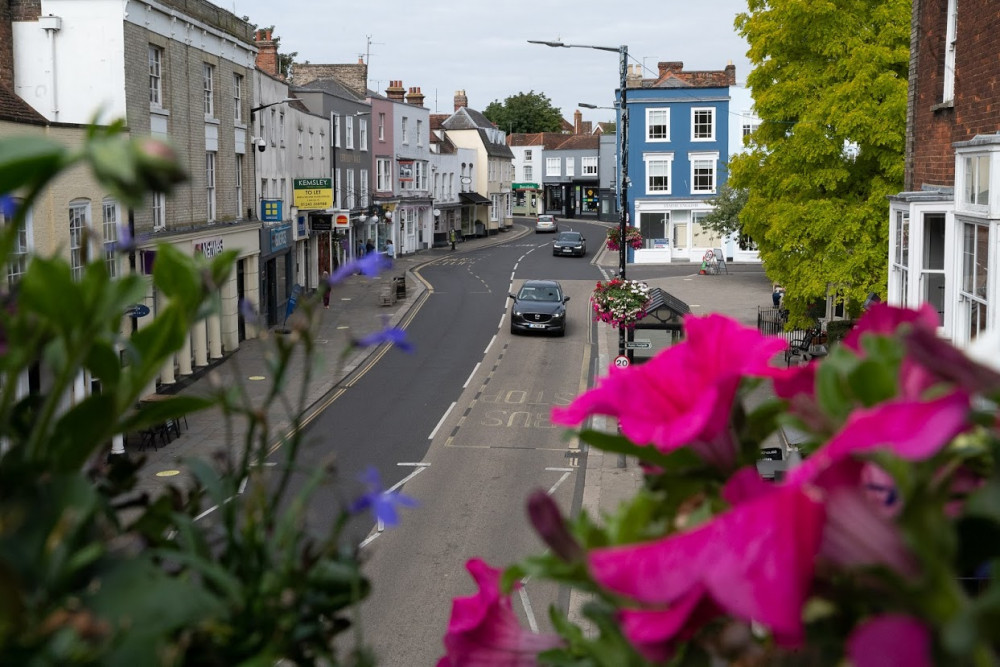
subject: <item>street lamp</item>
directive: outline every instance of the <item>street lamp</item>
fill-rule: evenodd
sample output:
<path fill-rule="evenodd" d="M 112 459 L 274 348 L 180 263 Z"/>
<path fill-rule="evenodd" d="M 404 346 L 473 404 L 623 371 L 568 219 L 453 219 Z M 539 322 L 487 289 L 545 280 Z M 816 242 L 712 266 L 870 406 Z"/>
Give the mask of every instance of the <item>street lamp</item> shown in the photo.
<path fill-rule="evenodd" d="M 284 99 L 255 107 L 251 108 L 250 112 L 251 114 L 251 120 L 253 120 L 255 112 L 273 106 L 289 102 L 296 101 L 298 98 L 284 98 Z"/>
<path fill-rule="evenodd" d="M 627 44 L 616 47 L 578 44 L 567 44 L 557 41 L 526 40 L 532 44 L 538 44 L 556 48 L 584 48 L 619 53 L 620 92 L 619 106 L 620 150 L 619 221 L 619 275 L 622 280 L 626 279 L 627 254 L 625 241 L 628 224 L 628 132 L 627 83 L 628 49 Z M 619 355 L 626 355 L 626 328 L 619 328 Z M 586 108 L 591 106 L 580 104 Z"/>

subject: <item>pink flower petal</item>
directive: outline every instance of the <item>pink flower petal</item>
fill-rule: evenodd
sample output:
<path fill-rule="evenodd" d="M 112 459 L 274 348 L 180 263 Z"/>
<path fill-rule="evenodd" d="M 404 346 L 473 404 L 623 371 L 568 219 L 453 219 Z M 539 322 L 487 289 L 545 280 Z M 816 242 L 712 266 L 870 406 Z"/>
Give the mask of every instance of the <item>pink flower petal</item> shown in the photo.
<path fill-rule="evenodd" d="M 624 369 L 613 368 L 595 387 L 578 397 L 567 408 L 555 407 L 552 412 L 553 423 L 571 426 L 579 425 L 592 415 L 609 415 L 617 418 L 623 435 L 639 445 L 650 444 L 665 453 L 690 445 L 711 462 L 725 465 L 735 460 L 735 450 L 729 431 L 729 416 L 739 383 L 744 375 L 769 375 L 774 369 L 768 366 L 769 360 L 787 344 L 781 339 L 766 337 L 755 331 L 719 314 L 703 317 L 685 317 L 686 341 L 665 350 L 645 364 Z"/>
<path fill-rule="evenodd" d="M 931 667 L 930 634 L 925 625 L 915 618 L 900 614 L 887 614 L 867 620 L 856 628 L 847 640 L 847 654 L 854 667 Z"/>
<path fill-rule="evenodd" d="M 857 351 L 861 349 L 860 343 L 862 335 L 868 333 L 876 335 L 893 335 L 901 325 L 910 325 L 914 328 L 934 332 L 940 324 L 939 316 L 932 306 L 924 302 L 918 310 L 901 308 L 884 303 L 877 303 L 862 316 L 857 325 L 847 335 L 841 343 L 848 348 Z"/>
<path fill-rule="evenodd" d="M 819 547 L 824 514 L 822 506 L 798 488 L 777 485 L 773 491 L 738 505 L 696 529 L 642 545 L 598 549 L 591 552 L 589 562 L 591 574 L 601 586 L 649 604 L 675 604 L 701 586 L 721 609 L 745 620 L 755 620 L 770 628 L 778 641 L 790 646 L 801 642 L 803 634 L 801 612 L 812 579 L 814 559 Z"/>
<path fill-rule="evenodd" d="M 720 610 L 705 594 L 704 588 L 698 586 L 667 610 L 625 610 L 621 612 L 619 618 L 623 633 L 642 655 L 652 662 L 665 662 L 674 655 L 677 644 L 693 637 L 701 627 L 720 614 Z"/>
<path fill-rule="evenodd" d="M 559 636 L 530 633 L 522 629 L 512 609 L 509 596 L 501 597 L 499 584 L 501 572 L 478 559 L 470 559 L 465 566 L 479 586 L 479 592 L 469 597 L 454 599 L 448 630 L 444 638 L 446 654 L 437 665 L 444 667 L 455 665 L 476 665 L 480 667 L 531 667 L 537 664 L 536 657 L 538 653 L 562 645 Z"/>
<path fill-rule="evenodd" d="M 967 427 L 969 397 L 961 392 L 954 392 L 935 400 L 929 401 L 899 400 L 881 404 L 873 408 L 856 410 L 839 433 L 796 468 L 789 472 L 788 483 L 796 484 L 813 479 L 836 462 L 852 454 L 883 448 L 906 460 L 921 460 L 931 457 Z"/>

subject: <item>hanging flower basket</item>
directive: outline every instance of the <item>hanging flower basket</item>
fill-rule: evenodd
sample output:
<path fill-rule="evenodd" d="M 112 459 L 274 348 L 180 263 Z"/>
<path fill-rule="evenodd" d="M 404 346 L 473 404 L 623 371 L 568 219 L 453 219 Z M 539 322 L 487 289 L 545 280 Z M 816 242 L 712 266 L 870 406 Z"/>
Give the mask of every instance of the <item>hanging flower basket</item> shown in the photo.
<path fill-rule="evenodd" d="M 640 249 L 643 245 L 643 238 L 641 233 L 636 227 L 626 226 L 625 242 L 633 249 Z M 618 226 L 609 228 L 607 236 L 607 246 L 609 250 L 616 251 L 620 249 L 619 238 L 620 240 L 620 230 Z"/>
<path fill-rule="evenodd" d="M 637 322 L 646 316 L 645 306 L 649 298 L 649 289 L 647 284 L 641 281 L 625 280 L 617 278 L 604 282 L 598 282 L 591 297 L 591 302 L 595 320 L 605 322 L 616 328 L 634 328 Z"/>

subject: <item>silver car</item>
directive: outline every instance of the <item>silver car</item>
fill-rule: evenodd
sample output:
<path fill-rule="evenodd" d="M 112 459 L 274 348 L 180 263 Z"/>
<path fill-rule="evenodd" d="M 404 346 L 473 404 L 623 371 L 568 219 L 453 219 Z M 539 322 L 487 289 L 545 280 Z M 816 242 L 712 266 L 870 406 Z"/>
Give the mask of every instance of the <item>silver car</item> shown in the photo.
<path fill-rule="evenodd" d="M 539 214 L 536 220 L 535 231 L 537 233 L 552 233 L 558 231 L 557 221 L 554 215 L 548 214 Z"/>

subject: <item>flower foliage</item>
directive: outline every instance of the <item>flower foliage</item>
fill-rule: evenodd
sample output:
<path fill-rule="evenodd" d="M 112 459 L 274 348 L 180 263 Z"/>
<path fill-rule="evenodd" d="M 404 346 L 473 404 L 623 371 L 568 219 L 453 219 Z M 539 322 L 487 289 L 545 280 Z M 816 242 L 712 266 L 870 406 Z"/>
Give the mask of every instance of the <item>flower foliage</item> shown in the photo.
<path fill-rule="evenodd" d="M 594 448 L 637 457 L 645 472 L 643 487 L 600 525 L 585 513 L 569 521 L 542 491 L 531 495 L 528 505 L 529 520 L 550 551 L 508 568 L 504 581 L 551 579 L 595 596 L 582 612 L 587 628 L 551 615 L 564 644 L 539 651 L 537 664 L 636 665 L 649 664 L 862 665 L 997 664 L 1000 659 L 1000 585 L 991 575 L 1000 559 L 1000 422 L 996 418 L 1000 387 L 998 337 L 987 332 L 978 346 L 991 345 L 993 351 L 969 356 L 936 336 L 937 319 L 930 308 L 911 311 L 878 304 L 867 313 L 847 340 L 807 367 L 785 369 L 771 363 L 785 345 L 718 315 L 685 318 L 686 340 L 639 366 L 613 369 L 568 406 L 553 408 L 552 422 L 576 427 L 599 415 L 617 418 L 620 436 L 584 429 L 578 434 Z M 773 479 L 762 477 L 761 450 L 791 427 L 802 442 L 787 456 L 785 473 Z"/>
<path fill-rule="evenodd" d="M 591 302 L 595 321 L 605 322 L 616 328 L 631 328 L 646 315 L 645 307 L 649 297 L 649 288 L 645 282 L 616 278 L 609 281 L 598 281 L 591 297 Z"/>
<path fill-rule="evenodd" d="M 626 226 L 625 241 L 627 245 L 633 249 L 640 249 L 643 245 L 643 238 L 639 229 L 633 226 Z M 606 240 L 607 248 L 613 251 L 617 251 L 621 249 L 620 241 L 621 235 L 619 226 L 612 226 L 608 231 Z"/>

